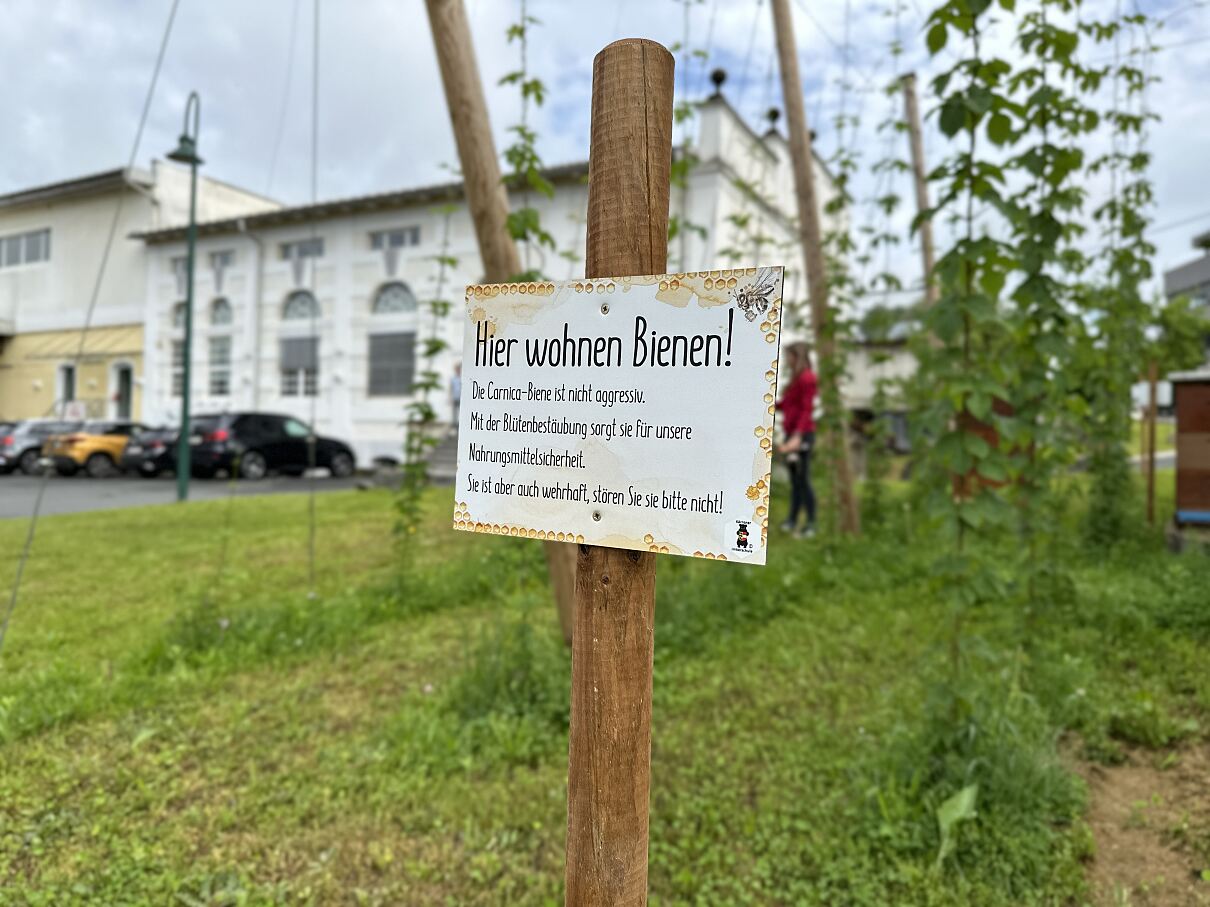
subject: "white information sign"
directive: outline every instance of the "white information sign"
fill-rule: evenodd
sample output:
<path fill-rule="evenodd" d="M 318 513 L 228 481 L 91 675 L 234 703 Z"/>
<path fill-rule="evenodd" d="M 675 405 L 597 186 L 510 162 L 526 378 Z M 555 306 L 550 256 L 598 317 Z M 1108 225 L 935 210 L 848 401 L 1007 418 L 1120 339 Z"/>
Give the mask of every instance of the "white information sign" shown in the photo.
<path fill-rule="evenodd" d="M 765 563 L 784 272 L 778 267 L 548 283 L 487 285 L 467 287 L 454 525 L 456 529 L 761 564 Z"/>
<path fill-rule="evenodd" d="M 82 421 L 86 419 L 88 415 L 86 401 L 74 400 L 65 403 L 63 410 L 63 419 L 70 421 Z"/>

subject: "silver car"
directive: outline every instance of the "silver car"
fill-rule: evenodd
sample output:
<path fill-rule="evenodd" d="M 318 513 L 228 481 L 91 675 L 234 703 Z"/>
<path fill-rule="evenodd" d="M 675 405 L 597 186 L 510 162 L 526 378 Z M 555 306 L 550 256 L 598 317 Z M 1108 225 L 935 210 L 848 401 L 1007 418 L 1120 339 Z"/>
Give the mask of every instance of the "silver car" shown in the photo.
<path fill-rule="evenodd" d="M 28 475 L 38 474 L 42 446 L 49 435 L 73 432 L 80 428 L 82 422 L 45 419 L 30 419 L 17 422 L 0 431 L 0 474 L 12 472 L 17 469 Z"/>

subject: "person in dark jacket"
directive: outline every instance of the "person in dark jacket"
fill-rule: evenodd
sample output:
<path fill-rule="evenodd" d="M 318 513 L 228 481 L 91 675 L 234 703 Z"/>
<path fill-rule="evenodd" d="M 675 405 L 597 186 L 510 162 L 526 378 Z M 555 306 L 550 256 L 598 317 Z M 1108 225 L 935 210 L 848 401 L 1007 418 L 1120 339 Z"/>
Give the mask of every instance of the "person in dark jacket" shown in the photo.
<path fill-rule="evenodd" d="M 789 379 L 777 408 L 781 415 L 785 440 L 777 449 L 784 456 L 790 473 L 791 485 L 791 499 L 789 515 L 782 525 L 783 530 L 808 538 L 815 534 L 816 501 L 810 478 L 810 464 L 815 434 L 814 407 L 818 389 L 817 378 L 812 368 L 809 350 L 805 343 L 797 342 L 788 345 L 783 352 L 789 371 Z M 798 526 L 800 514 L 805 511 L 807 525 L 800 531 Z"/>

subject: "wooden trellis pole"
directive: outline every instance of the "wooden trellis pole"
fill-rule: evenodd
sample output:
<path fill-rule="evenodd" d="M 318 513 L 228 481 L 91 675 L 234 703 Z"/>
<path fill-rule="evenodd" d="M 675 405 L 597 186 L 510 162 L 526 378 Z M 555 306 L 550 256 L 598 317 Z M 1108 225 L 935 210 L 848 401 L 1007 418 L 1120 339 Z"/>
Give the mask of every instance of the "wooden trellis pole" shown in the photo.
<path fill-rule="evenodd" d="M 929 210 L 930 206 L 923 145 L 921 120 L 916 89 L 916 77 L 914 73 L 906 73 L 901 80 L 904 96 L 905 117 L 908 130 L 916 204 L 918 216 Z M 920 240 L 926 305 L 930 306 L 936 303 L 940 292 L 934 276 L 935 257 L 931 218 L 923 218 L 918 225 Z"/>
<path fill-rule="evenodd" d="M 426 6 L 458 151 L 467 202 L 475 229 L 486 281 L 494 283 L 507 282 L 522 271 L 519 253 L 507 227 L 508 201 L 490 127 L 490 122 L 463 0 L 426 0 Z M 562 631 L 567 645 L 572 643 L 576 558 L 574 546 L 558 542 L 545 542 L 545 551 Z"/>
<path fill-rule="evenodd" d="M 800 231 L 806 265 L 812 327 L 821 376 L 839 382 L 840 376 L 829 299 L 819 206 L 815 183 L 811 135 L 807 124 L 798 64 L 795 38 L 788 0 L 771 0 L 773 16 L 795 181 Z M 832 477 L 840 503 L 840 526 L 842 533 L 857 534 L 860 530 L 860 519 L 854 487 L 847 438 L 847 420 L 841 415 L 839 430 L 828 432 L 824 440 L 831 447 Z"/>
<path fill-rule="evenodd" d="M 566 905 L 577 907 L 633 907 L 647 903 L 652 675 L 656 554 L 603 547 L 581 546 L 577 571 L 569 759 Z M 671 154 L 674 58 L 661 44 L 630 38 L 608 45 L 595 57 L 593 69 L 586 260 L 586 277 L 658 274 L 666 270 Z"/>

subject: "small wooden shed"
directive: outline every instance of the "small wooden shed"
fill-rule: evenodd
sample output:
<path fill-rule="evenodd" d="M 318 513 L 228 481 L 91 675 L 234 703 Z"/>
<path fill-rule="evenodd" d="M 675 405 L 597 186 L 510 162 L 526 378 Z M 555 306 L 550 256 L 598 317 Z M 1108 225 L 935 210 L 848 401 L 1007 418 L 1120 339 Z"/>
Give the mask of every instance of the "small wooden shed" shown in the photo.
<path fill-rule="evenodd" d="M 1176 492 L 1175 521 L 1178 528 L 1196 526 L 1210 528 L 1210 365 L 1200 370 L 1169 374 L 1169 379 L 1172 383 L 1177 425 L 1176 454 Z"/>

